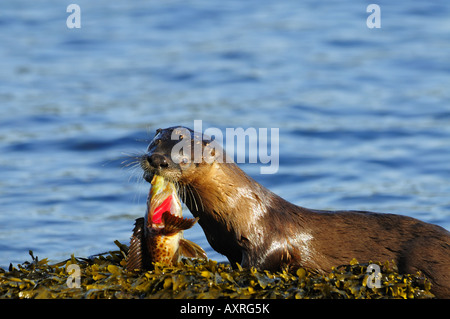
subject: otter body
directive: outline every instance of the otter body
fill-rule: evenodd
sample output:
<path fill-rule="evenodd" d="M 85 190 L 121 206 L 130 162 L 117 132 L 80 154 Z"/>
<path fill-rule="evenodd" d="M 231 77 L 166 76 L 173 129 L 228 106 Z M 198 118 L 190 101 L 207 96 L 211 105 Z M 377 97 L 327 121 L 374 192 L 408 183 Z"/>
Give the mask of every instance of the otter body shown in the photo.
<path fill-rule="evenodd" d="M 177 184 L 181 192 L 180 197 L 195 217 L 199 217 L 199 222 L 212 248 L 227 257 L 233 266 L 237 262 L 246 267 L 255 267 L 259 269 L 277 270 L 286 265 L 292 267 L 303 267 L 316 272 L 328 272 L 331 267 L 349 263 L 355 257 L 359 262 L 380 261 L 395 261 L 401 273 L 414 273 L 421 270 L 432 282 L 432 291 L 437 297 L 450 298 L 450 233 L 441 227 L 423 222 L 413 218 L 399 215 L 357 211 L 326 211 L 304 208 L 288 202 L 253 180 L 235 164 L 225 160 L 227 155 L 217 144 L 186 128 L 174 127 L 158 131 L 141 161 L 145 179 L 149 180 L 155 174 L 161 175 Z M 180 140 L 189 141 L 191 147 L 175 153 L 171 150 Z M 195 159 L 194 149 L 196 144 L 202 146 L 202 160 Z"/>

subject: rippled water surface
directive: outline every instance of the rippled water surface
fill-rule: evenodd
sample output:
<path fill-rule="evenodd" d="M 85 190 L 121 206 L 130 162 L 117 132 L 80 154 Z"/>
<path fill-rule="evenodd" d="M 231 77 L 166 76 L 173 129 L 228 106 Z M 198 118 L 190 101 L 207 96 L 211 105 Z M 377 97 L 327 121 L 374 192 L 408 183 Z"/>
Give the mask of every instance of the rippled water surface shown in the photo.
<path fill-rule="evenodd" d="M 72 254 L 86 256 L 116 248 L 113 241 L 128 242 L 135 218 L 143 216 L 149 185 L 142 181 L 140 171 L 127 168 L 121 164 L 125 157 L 144 151 L 156 128 L 181 124 L 192 127 L 195 119 L 203 121 L 203 128 L 280 128 L 280 167 L 277 174 L 261 175 L 257 164 L 242 165 L 245 171 L 276 193 L 297 204 L 317 209 L 360 209 L 409 215 L 450 229 L 450 14 L 450 2 L 442 0 L 426 1 L 380 1 L 382 29 L 369 29 L 366 25 L 368 1 L 208 1 L 75 1 L 81 7 L 81 29 L 67 29 L 67 4 L 56 1 L 15 1 L 2 1 L 0 10 L 0 267 L 29 260 L 28 250 L 56 261 L 67 258 Z M 196 226 L 184 235 L 205 248 L 211 259 L 225 260 L 209 247 L 200 226 Z"/>

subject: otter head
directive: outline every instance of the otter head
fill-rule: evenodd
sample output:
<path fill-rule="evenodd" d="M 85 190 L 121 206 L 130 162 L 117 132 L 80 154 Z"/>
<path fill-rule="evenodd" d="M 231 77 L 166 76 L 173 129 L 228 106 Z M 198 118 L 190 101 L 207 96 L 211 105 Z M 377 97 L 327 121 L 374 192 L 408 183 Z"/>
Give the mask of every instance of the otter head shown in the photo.
<path fill-rule="evenodd" d="M 179 126 L 156 130 L 155 136 L 149 145 L 147 151 L 141 158 L 140 162 L 141 166 L 144 171 L 144 180 L 150 182 L 155 174 L 163 177 L 173 182 L 178 183 L 189 184 L 196 178 L 202 174 L 202 170 L 216 161 L 224 158 L 224 153 L 220 145 L 213 141 L 210 137 L 194 131 L 188 128 Z"/>

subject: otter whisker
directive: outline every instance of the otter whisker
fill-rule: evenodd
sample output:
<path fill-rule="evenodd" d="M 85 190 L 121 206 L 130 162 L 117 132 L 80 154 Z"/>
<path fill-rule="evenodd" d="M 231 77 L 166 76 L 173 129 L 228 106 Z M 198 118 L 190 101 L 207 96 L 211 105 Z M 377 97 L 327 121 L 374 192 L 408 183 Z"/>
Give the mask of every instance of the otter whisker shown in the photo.
<path fill-rule="evenodd" d="M 191 204 L 195 204 L 194 205 L 197 211 L 198 210 L 198 206 L 191 190 L 189 187 L 189 185 L 182 183 L 184 184 L 180 184 L 181 188 L 180 198 L 182 198 L 182 200 L 190 209 Z"/>
<path fill-rule="evenodd" d="M 175 185 L 177 192 L 177 193 L 181 201 L 185 204 L 186 204 L 187 197 L 186 193 L 186 189 L 185 185 L 177 181 L 173 181 L 171 182 Z"/>
<path fill-rule="evenodd" d="M 133 177 L 136 177 L 137 182 L 143 181 L 142 174 L 137 173 L 140 171 L 141 163 L 141 155 L 139 154 L 125 154 L 127 157 L 121 162 L 122 168 L 123 169 L 127 169 L 130 174 L 129 181 L 130 182 Z"/>
<path fill-rule="evenodd" d="M 197 198 L 200 203 L 201 209 L 204 210 L 205 210 L 205 207 L 203 206 L 203 202 L 201 197 L 196 187 L 192 185 L 189 185 L 190 190 L 191 188 L 191 193 L 193 189 L 197 195 L 196 197 L 193 193 L 192 195 L 196 198 Z"/>
<path fill-rule="evenodd" d="M 197 189 L 197 187 L 196 189 L 193 185 L 193 188 L 197 194 L 199 196 L 197 196 L 199 200 L 201 207 L 202 210 L 205 210 L 205 207 L 204 207 L 202 199 Z"/>
<path fill-rule="evenodd" d="M 199 207 L 198 206 L 196 197 L 193 192 L 191 187 L 189 186 L 191 185 L 187 185 L 187 189 L 191 194 L 190 198 L 193 202 L 195 206 L 197 212 L 199 209 Z"/>
<path fill-rule="evenodd" d="M 196 210 L 199 211 L 199 203 L 200 205 L 202 210 L 204 210 L 204 206 L 201 198 L 197 190 L 194 186 L 190 185 L 186 185 L 186 187 L 189 191 L 191 195 L 190 197 L 191 197 L 194 203 Z M 200 202 L 198 203 L 197 204 L 197 199 Z M 194 193 L 195 190 L 195 195 Z"/>
<path fill-rule="evenodd" d="M 121 170 L 125 170 L 129 176 L 128 178 L 128 182 L 136 182 L 140 190 L 142 188 L 146 181 L 145 181 L 141 170 L 142 152 L 137 152 L 129 153 L 122 152 L 123 157 L 121 163 Z M 141 199 L 141 192 L 136 192 L 134 200 L 135 202 L 140 203 Z"/>
<path fill-rule="evenodd" d="M 187 197 L 186 193 L 186 189 L 184 185 L 182 185 L 179 183 L 177 183 L 178 190 L 181 201 L 186 204 Z"/>
<path fill-rule="evenodd" d="M 121 164 L 122 168 L 133 168 L 136 166 L 140 165 L 142 155 L 140 154 L 142 153 L 122 153 L 124 156 L 124 158 L 120 164 Z"/>
<path fill-rule="evenodd" d="M 182 203 L 183 202 L 184 204 L 183 191 L 183 190 L 181 186 L 178 182 L 174 181 L 173 184 L 175 185 L 176 191 Z"/>

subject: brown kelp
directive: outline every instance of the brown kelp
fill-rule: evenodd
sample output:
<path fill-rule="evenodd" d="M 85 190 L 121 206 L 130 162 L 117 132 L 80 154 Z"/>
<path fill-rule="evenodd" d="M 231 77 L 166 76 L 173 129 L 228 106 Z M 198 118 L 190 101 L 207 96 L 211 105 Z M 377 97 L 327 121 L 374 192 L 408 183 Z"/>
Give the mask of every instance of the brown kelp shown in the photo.
<path fill-rule="evenodd" d="M 381 276 L 380 280 L 381 288 L 368 288 L 367 283 L 367 264 L 360 264 L 354 259 L 349 264 L 333 268 L 326 274 L 314 274 L 302 268 L 295 271 L 284 270 L 279 272 L 262 271 L 253 268 L 244 269 L 238 265 L 233 269 L 230 264 L 201 259 L 183 259 L 174 267 L 155 262 L 153 270 L 139 273 L 126 270 L 126 255 L 129 247 L 116 241 L 119 249 L 87 258 L 72 257 L 62 262 L 52 264 L 45 258 L 40 260 L 30 252 L 32 259 L 16 266 L 10 265 L 9 269 L 0 269 L 0 298 L 274 298 L 278 299 L 295 298 L 432 298 L 429 281 L 421 273 L 411 274 L 399 274 L 394 263 L 373 263 L 380 267 Z M 73 274 L 66 271 L 69 265 L 77 265 L 79 269 L 79 285 L 73 285 L 74 281 Z"/>

